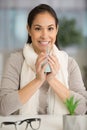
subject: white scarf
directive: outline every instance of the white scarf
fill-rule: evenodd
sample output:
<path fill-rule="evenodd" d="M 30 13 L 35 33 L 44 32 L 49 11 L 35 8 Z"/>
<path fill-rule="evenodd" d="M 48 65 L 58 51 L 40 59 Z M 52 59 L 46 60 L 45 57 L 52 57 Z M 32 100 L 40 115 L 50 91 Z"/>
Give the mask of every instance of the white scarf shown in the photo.
<path fill-rule="evenodd" d="M 38 56 L 35 52 L 32 46 L 32 44 L 25 44 L 25 46 L 23 50 L 24 57 L 25 59 L 22 67 L 21 78 L 21 83 L 20 88 L 22 88 L 27 84 L 33 80 L 36 76 L 35 63 Z M 52 53 L 54 53 L 57 57 L 61 68 L 60 69 L 57 75 L 56 74 L 56 78 L 60 81 L 68 88 L 68 69 L 67 71 L 68 65 L 68 55 L 63 51 L 58 50 L 58 49 L 54 44 L 53 48 Z M 68 112 L 64 104 L 58 96 L 54 92 L 51 87 L 49 87 L 47 100 L 48 102 L 48 110 L 47 108 L 48 114 L 67 114 Z M 23 105 L 19 112 L 20 114 L 24 114 L 33 115 L 38 114 L 37 111 L 38 113 L 39 101 L 39 90 L 40 92 L 39 88 L 36 93 L 30 98 L 28 102 Z"/>

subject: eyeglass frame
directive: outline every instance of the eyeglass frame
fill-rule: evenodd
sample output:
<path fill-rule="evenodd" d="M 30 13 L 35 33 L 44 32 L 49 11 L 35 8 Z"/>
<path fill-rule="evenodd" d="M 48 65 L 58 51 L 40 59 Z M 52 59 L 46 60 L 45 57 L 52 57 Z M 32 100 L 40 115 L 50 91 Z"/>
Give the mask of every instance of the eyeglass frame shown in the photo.
<path fill-rule="evenodd" d="M 17 130 L 17 125 L 21 125 L 22 123 L 27 122 L 27 124 L 25 130 L 27 130 L 28 126 L 29 123 L 30 125 L 30 127 L 34 130 L 38 130 L 40 128 L 41 122 L 41 118 L 27 118 L 29 119 L 25 119 L 20 121 L 6 121 L 1 123 L 1 128 L 3 124 L 4 125 L 15 125 L 15 129 Z M 31 124 L 32 121 L 39 121 L 39 125 L 38 128 L 36 128 L 34 129 Z"/>

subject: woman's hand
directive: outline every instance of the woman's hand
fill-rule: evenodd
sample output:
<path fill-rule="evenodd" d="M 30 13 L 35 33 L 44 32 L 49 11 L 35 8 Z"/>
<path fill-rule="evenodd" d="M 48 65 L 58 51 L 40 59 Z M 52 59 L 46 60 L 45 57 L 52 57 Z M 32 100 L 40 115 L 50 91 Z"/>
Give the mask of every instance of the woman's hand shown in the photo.
<path fill-rule="evenodd" d="M 46 74 L 44 73 L 46 66 L 47 55 L 46 54 L 42 52 L 43 53 L 40 53 L 36 61 L 36 65 L 35 63 L 36 67 L 36 78 L 44 82 L 46 79 Z"/>
<path fill-rule="evenodd" d="M 48 82 L 53 78 L 55 77 L 59 70 L 60 66 L 58 60 L 58 59 L 55 55 L 51 55 L 49 56 L 48 57 L 48 64 L 50 65 L 51 69 L 51 73 L 47 74 L 47 78 L 46 76 Z"/>

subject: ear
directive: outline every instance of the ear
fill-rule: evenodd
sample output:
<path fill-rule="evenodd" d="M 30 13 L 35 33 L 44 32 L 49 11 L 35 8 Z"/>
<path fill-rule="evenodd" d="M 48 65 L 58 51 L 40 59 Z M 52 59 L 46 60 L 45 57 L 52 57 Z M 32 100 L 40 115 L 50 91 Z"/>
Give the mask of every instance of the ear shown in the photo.
<path fill-rule="evenodd" d="M 30 36 L 31 36 L 30 28 L 29 25 L 26 25 L 27 30 Z"/>

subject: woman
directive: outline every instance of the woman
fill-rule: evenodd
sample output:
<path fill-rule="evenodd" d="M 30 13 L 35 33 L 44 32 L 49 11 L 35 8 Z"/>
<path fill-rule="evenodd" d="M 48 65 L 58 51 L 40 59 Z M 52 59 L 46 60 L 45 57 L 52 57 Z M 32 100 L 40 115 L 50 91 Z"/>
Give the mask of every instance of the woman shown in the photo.
<path fill-rule="evenodd" d="M 58 31 L 59 26 L 58 24 L 58 20 L 55 12 L 50 6 L 43 4 L 41 4 L 31 10 L 28 17 L 27 24 L 28 36 L 28 40 L 23 49 L 24 50 L 11 54 L 6 67 L 5 72 L 2 78 L 1 88 L 0 95 L 0 114 L 3 115 L 7 115 L 12 114 L 17 111 L 19 115 L 20 114 L 30 114 L 28 115 L 37 114 L 67 114 L 68 112 L 64 104 L 65 100 L 71 96 L 74 95 L 75 99 L 80 99 L 80 101 L 76 111 L 77 114 L 84 114 L 86 111 L 86 100 L 85 93 L 86 93 L 84 85 L 81 76 L 79 68 L 76 62 L 73 58 L 69 57 L 67 53 L 58 49 L 56 45 L 58 44 L 56 38 Z"/>

